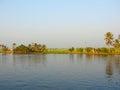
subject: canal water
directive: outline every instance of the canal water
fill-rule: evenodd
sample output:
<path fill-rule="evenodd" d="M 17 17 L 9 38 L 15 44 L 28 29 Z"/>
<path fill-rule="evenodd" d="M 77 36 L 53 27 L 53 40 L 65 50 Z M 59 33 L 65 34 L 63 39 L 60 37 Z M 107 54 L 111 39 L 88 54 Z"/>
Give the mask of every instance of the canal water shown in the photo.
<path fill-rule="evenodd" d="M 118 55 L 90 55 L 64 54 L 43 54 L 45 55 L 38 54 L 32 55 L 34 54 L 22 55 L 2 54 L 0 54 L 0 90 L 120 90 L 120 56 Z"/>

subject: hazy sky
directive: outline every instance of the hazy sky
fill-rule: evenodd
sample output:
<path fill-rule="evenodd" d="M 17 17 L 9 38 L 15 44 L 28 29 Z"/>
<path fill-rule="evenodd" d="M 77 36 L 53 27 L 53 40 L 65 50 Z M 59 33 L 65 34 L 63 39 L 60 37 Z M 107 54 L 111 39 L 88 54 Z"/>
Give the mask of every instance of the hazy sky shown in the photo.
<path fill-rule="evenodd" d="M 48 45 L 46 46 L 49 47 L 64 47 L 62 48 L 69 47 L 73 47 L 71 46 L 78 47 L 82 47 L 91 46 L 98 47 L 105 46 L 104 35 L 108 31 L 112 32 L 115 36 L 116 37 L 119 33 L 120 35 L 120 0 L 0 0 L 0 44 L 5 44 L 9 45 L 15 42 L 19 44 L 21 43 L 26 44 L 33 42 L 35 42 Z"/>

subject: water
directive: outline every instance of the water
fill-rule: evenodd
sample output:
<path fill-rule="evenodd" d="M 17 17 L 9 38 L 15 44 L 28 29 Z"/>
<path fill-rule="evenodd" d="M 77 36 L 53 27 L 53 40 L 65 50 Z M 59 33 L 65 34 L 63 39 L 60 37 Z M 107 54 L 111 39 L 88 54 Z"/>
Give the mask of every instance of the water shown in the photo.
<path fill-rule="evenodd" d="M 4 55 L 0 54 L 0 90 L 120 90 L 120 56 L 118 55 L 98 55 L 100 56 L 94 55 L 78 55 L 60 54 L 56 54 L 38 55 L 40 54 L 34 55 Z"/>

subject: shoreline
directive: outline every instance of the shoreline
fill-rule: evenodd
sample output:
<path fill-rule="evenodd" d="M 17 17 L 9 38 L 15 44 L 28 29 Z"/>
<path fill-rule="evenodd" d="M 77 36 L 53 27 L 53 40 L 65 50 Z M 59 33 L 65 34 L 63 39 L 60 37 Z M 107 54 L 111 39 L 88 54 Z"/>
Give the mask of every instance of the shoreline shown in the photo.
<path fill-rule="evenodd" d="M 78 54 L 82 55 L 80 54 L 91 55 L 120 55 L 120 53 L 100 53 L 102 52 L 94 53 L 89 52 L 85 53 L 77 52 L 73 52 L 61 53 L 60 52 L 52 53 L 48 52 L 50 53 L 34 53 L 36 52 L 30 53 L 32 52 L 28 53 L 17 53 L 9 52 L 5 52 L 0 54 L 11 54 L 16 55 L 14 54 L 20 55 L 21 54 L 25 55 L 26 54 Z"/>

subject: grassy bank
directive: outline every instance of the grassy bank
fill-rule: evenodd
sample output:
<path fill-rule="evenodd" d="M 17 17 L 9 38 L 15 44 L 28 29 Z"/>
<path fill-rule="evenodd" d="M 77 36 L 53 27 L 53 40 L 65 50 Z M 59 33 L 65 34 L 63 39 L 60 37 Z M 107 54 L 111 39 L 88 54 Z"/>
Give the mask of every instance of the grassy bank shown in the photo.
<path fill-rule="evenodd" d="M 70 49 L 58 49 L 60 48 L 56 49 L 48 49 L 47 52 L 49 54 L 97 54 L 95 55 L 100 54 L 102 55 L 103 53 L 103 55 L 106 54 L 120 54 L 120 49 L 110 48 L 104 48 L 106 47 L 98 48 L 87 47 L 85 48 L 77 48 L 72 50 Z"/>
<path fill-rule="evenodd" d="M 97 48 L 90 47 L 82 48 L 72 48 L 74 47 L 67 49 L 69 48 L 58 48 L 46 49 L 46 51 L 42 53 L 40 52 L 31 52 L 27 51 L 27 52 L 23 50 L 24 51 L 19 50 L 21 51 L 15 51 L 17 52 L 13 51 L 15 52 L 11 51 L 2 52 L 2 50 L 0 50 L 0 53 L 6 53 L 10 54 L 8 53 L 17 54 L 90 54 L 94 55 L 92 54 L 99 55 L 109 55 L 107 54 L 116 55 L 114 54 L 120 55 L 120 49 L 112 48 L 105 48 L 107 47 Z"/>

